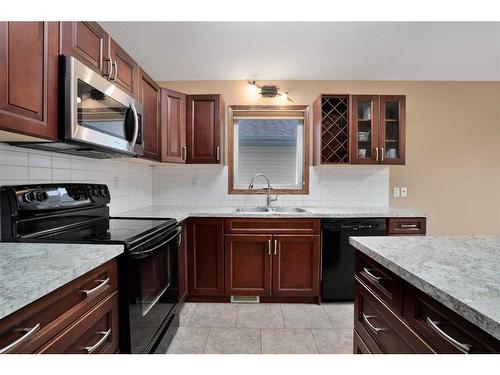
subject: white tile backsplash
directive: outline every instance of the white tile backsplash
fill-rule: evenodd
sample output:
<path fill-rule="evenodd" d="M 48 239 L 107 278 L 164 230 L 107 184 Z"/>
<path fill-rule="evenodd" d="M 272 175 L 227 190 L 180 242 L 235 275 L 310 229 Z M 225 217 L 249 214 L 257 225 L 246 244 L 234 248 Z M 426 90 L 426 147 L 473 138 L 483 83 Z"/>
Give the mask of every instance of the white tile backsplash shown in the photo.
<path fill-rule="evenodd" d="M 310 167 L 310 195 L 280 195 L 275 205 L 300 206 L 341 206 L 345 207 L 360 206 L 383 207 L 389 205 L 389 166 L 330 166 L 326 167 Z M 227 193 L 228 170 L 227 166 L 199 165 L 169 165 L 153 166 L 153 199 L 155 203 L 162 205 L 219 206 L 252 206 L 265 204 L 265 195 L 236 195 Z"/>
<path fill-rule="evenodd" d="M 110 190 L 112 199 L 110 204 L 111 214 L 115 215 L 121 212 L 150 205 L 152 204 L 152 166 L 132 163 L 117 159 L 99 160 L 61 154 L 21 148 L 8 145 L 0 142 L 0 185 L 6 185 L 69 182 L 79 182 L 102 183 L 107 184 Z"/>
<path fill-rule="evenodd" d="M 0 185 L 31 183 L 84 182 L 108 184 L 111 194 L 111 213 L 115 215 L 121 212 L 150 205 L 154 202 L 159 205 L 218 206 L 252 206 L 265 204 L 265 195 L 240 195 L 228 194 L 228 166 L 202 165 L 183 165 L 165 164 L 152 167 L 144 164 L 138 164 L 116 159 L 100 160 L 14 147 L 0 142 Z M 362 206 L 383 207 L 389 204 L 389 166 L 328 166 L 328 167 L 310 167 L 310 195 L 280 195 L 276 205 L 299 206 L 339 206 L 343 207 Z"/>

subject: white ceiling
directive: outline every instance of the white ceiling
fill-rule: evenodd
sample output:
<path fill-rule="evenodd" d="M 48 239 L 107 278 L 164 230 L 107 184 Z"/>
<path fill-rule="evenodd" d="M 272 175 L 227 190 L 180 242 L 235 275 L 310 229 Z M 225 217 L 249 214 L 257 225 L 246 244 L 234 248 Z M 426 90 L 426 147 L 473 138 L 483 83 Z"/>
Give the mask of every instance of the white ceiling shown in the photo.
<path fill-rule="evenodd" d="M 140 64 L 155 80 L 242 80 L 247 78 L 281 80 L 500 80 L 500 23 L 387 22 L 172 22 L 101 22 L 101 24 Z"/>

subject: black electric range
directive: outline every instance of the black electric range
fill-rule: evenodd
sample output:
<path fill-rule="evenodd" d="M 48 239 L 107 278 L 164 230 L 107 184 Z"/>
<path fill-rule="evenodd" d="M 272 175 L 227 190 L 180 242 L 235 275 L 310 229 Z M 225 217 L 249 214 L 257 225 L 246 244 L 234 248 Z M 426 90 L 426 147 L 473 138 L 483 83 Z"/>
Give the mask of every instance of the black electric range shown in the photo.
<path fill-rule="evenodd" d="M 3 186 L 0 190 L 1 241 L 51 243 L 124 244 L 125 252 L 119 259 L 120 337 L 120 353 L 165 353 L 168 346 L 179 324 L 178 314 L 176 310 L 179 295 L 178 286 L 178 248 L 181 236 L 181 228 L 175 219 L 117 218 L 109 216 L 110 193 L 106 185 L 94 184 L 44 184 L 36 185 Z"/>

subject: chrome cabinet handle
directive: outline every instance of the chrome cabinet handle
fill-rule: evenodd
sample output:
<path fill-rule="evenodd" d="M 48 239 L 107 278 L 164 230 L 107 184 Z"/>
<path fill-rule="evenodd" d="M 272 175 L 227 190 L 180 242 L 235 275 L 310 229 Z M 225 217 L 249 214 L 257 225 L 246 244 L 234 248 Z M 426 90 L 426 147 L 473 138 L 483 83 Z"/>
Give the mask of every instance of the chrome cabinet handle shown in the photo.
<path fill-rule="evenodd" d="M 400 224 L 400 227 L 403 228 L 416 228 L 418 227 L 417 224 Z"/>
<path fill-rule="evenodd" d="M 384 149 L 382 146 L 381 151 L 381 162 L 385 161 L 384 160 Z"/>
<path fill-rule="evenodd" d="M 184 145 L 182 148 L 182 160 L 185 161 L 187 160 L 187 146 Z"/>
<path fill-rule="evenodd" d="M 97 280 L 95 281 L 100 282 L 100 284 L 94 288 L 87 290 L 82 290 L 82 291 L 86 296 L 87 297 L 92 294 L 100 290 L 109 284 L 110 279 L 109 277 L 104 280 Z"/>
<path fill-rule="evenodd" d="M 363 320 L 370 329 L 378 335 L 380 331 L 384 331 L 386 329 L 375 327 L 371 322 L 370 324 L 369 319 L 374 318 L 376 318 L 376 316 L 371 315 L 367 315 L 363 313 L 362 316 Z"/>
<path fill-rule="evenodd" d="M 452 337 L 447 334 L 441 329 L 439 327 L 440 322 L 438 321 L 434 321 L 427 317 L 426 320 L 427 324 L 438 334 L 448 342 L 463 353 L 468 354 L 472 346 L 473 345 L 462 343 L 461 343 Z"/>
<path fill-rule="evenodd" d="M 26 341 L 34 335 L 39 330 L 41 326 L 38 322 L 33 328 L 29 328 L 21 329 L 21 331 L 26 331 L 26 332 L 23 336 L 6 346 L 2 348 L 0 348 L 0 354 L 4 354 L 8 353 L 24 342 Z"/>
<path fill-rule="evenodd" d="M 112 80 L 113 70 L 114 64 L 113 66 L 113 61 L 111 58 L 107 60 L 108 64 L 108 72 L 107 76 L 109 80 Z"/>
<path fill-rule="evenodd" d="M 177 243 L 177 244 L 179 247 L 182 241 L 182 232 L 180 232 L 179 235 Z"/>
<path fill-rule="evenodd" d="M 372 270 L 365 267 L 363 269 L 366 274 L 372 279 L 377 282 L 379 282 L 382 278 L 383 277 L 377 276 L 371 273 Z"/>
<path fill-rule="evenodd" d="M 220 146 L 217 146 L 216 151 L 216 160 L 219 161 L 220 159 Z"/>
<path fill-rule="evenodd" d="M 114 81 L 115 81 L 116 83 L 118 75 L 118 69 L 117 62 L 115 59 L 113 62 L 115 74 L 114 74 L 113 78 L 110 79 Z"/>
<path fill-rule="evenodd" d="M 268 254 L 271 255 L 271 250 L 272 246 L 271 239 L 269 239 L 268 242 Z"/>
<path fill-rule="evenodd" d="M 380 148 L 376 147 L 376 160 L 378 163 L 379 159 L 379 149 Z"/>
<path fill-rule="evenodd" d="M 100 332 L 96 332 L 99 334 L 104 336 L 95 344 L 91 346 L 84 347 L 84 348 L 87 352 L 87 354 L 91 354 L 93 353 L 106 342 L 111 333 L 111 329 L 106 330 L 108 331 Z"/>
<path fill-rule="evenodd" d="M 276 238 L 274 241 L 274 253 L 275 257 L 277 255 L 278 241 Z"/>

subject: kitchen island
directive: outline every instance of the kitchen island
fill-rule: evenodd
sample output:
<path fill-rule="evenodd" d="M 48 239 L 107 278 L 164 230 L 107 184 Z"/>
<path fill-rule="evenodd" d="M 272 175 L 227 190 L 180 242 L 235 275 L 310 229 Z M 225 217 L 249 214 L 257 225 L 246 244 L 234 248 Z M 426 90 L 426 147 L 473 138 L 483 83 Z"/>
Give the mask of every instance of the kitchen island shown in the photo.
<path fill-rule="evenodd" d="M 486 236 L 464 237 L 351 237 L 350 242 L 357 250 L 355 285 L 355 352 L 388 353 L 488 353 L 500 351 L 500 274 L 498 261 L 500 257 L 500 237 Z"/>

